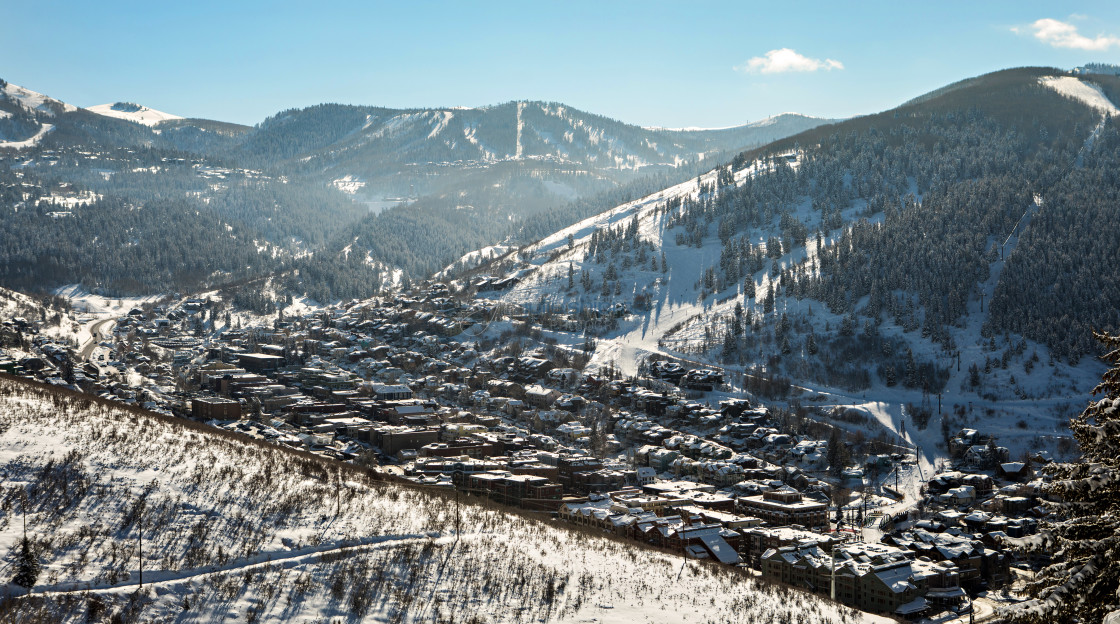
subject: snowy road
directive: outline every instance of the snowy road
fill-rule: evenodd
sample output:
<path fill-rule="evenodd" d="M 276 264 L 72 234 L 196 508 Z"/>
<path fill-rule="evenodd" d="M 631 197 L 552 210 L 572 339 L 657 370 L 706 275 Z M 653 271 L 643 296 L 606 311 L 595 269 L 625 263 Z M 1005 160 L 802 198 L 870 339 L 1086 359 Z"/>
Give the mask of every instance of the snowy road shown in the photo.
<path fill-rule="evenodd" d="M 81 347 L 79 353 L 80 359 L 84 360 L 88 359 L 99 342 L 111 338 L 110 332 L 105 328 L 114 325 L 117 320 L 110 318 L 92 322 L 91 326 L 90 337 Z"/>
<path fill-rule="evenodd" d="M 196 581 L 205 581 L 213 576 L 277 566 L 289 568 L 312 563 L 324 554 L 337 553 L 355 553 L 378 548 L 395 547 L 413 543 L 421 543 L 434 540 L 438 543 L 452 543 L 454 537 L 434 538 L 419 534 L 393 536 L 376 536 L 350 542 L 329 544 L 301 549 L 290 553 L 262 553 L 250 558 L 237 561 L 224 566 L 178 571 L 152 570 L 145 574 L 148 580 L 144 585 L 157 591 L 161 588 Z M 97 592 L 102 593 L 123 593 L 140 589 L 139 574 L 132 576 L 135 580 L 109 585 L 91 585 L 87 582 L 78 582 L 36 587 L 34 593 L 38 596 L 59 595 L 73 593 Z"/>

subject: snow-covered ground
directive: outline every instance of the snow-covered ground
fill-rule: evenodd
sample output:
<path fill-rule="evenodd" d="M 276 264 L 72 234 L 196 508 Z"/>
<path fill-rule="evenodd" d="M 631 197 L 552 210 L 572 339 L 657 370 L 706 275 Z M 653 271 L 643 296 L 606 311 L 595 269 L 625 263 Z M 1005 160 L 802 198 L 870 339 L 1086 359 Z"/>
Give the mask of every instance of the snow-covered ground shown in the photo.
<path fill-rule="evenodd" d="M 353 195 L 362 189 L 367 184 L 360 177 L 352 175 L 347 175 L 334 180 L 330 183 L 341 191 L 348 194 Z"/>
<path fill-rule="evenodd" d="M 52 621 L 86 621 L 91 611 L 125 614 L 138 621 L 215 621 L 234 618 L 260 622 L 372 621 L 579 622 L 711 622 L 742 621 L 888 622 L 798 591 L 765 583 L 726 567 L 648 550 L 537 516 L 510 513 L 467 497 L 461 503 L 444 490 L 419 490 L 361 470 L 223 434 L 210 433 L 183 421 L 156 418 L 84 398 L 52 395 L 20 382 L 0 380 L 0 483 L 5 513 L 0 516 L 0 578 L 11 578 L 25 518 L 29 537 L 40 546 L 43 569 L 34 590 Z M 144 590 L 137 594 L 142 556 Z"/>
<path fill-rule="evenodd" d="M 512 251 L 515 247 L 504 243 L 489 246 L 468 253 L 433 276 L 434 279 L 443 279 L 453 274 L 456 270 L 475 267 L 494 260 Z"/>
<path fill-rule="evenodd" d="M 73 344 L 81 341 L 83 333 L 82 318 L 59 309 L 46 307 L 43 303 L 27 295 L 0 287 L 0 319 L 7 320 L 20 317 L 32 322 L 43 321 L 43 325 L 38 328 L 41 335 L 65 344 Z M 22 354 L 24 352 L 9 348 L 9 352 Z"/>
<path fill-rule="evenodd" d="M 54 129 L 53 124 L 40 124 L 39 130 L 33 135 L 27 139 L 16 141 L 0 141 L 0 148 L 23 149 L 36 146 L 46 135 Z"/>
<path fill-rule="evenodd" d="M 1081 102 L 1102 113 L 1116 116 L 1120 111 L 1116 105 L 1108 99 L 1098 86 L 1086 82 L 1076 77 L 1068 76 L 1049 76 L 1039 78 L 1039 83 L 1054 90 L 1063 95 Z"/>
<path fill-rule="evenodd" d="M 91 315 L 123 316 L 131 309 L 150 302 L 158 301 L 166 296 L 161 294 L 138 297 L 112 297 L 93 293 L 78 284 L 72 284 L 57 288 L 51 293 L 65 298 L 69 300 L 76 311 Z"/>

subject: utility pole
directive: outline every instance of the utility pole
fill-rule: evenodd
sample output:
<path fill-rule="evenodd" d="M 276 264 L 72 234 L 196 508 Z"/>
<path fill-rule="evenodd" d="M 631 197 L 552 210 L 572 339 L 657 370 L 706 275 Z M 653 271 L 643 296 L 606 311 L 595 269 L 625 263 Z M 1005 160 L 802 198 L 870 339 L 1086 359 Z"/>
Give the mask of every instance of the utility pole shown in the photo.
<path fill-rule="evenodd" d="M 22 502 L 21 507 L 22 511 L 23 531 L 23 538 L 24 544 L 27 544 L 26 521 L 26 517 L 27 497 L 26 488 L 21 491 L 22 495 Z"/>
<path fill-rule="evenodd" d="M 833 543 L 831 547 L 830 571 L 831 581 L 831 588 L 830 592 L 831 600 L 835 602 L 836 598 L 835 567 L 835 549 L 837 548 L 837 544 Z"/>
<path fill-rule="evenodd" d="M 144 508 L 143 499 L 141 499 L 140 503 L 138 525 L 138 550 L 139 572 L 139 589 L 143 589 L 143 568 L 142 545 L 143 516 Z"/>

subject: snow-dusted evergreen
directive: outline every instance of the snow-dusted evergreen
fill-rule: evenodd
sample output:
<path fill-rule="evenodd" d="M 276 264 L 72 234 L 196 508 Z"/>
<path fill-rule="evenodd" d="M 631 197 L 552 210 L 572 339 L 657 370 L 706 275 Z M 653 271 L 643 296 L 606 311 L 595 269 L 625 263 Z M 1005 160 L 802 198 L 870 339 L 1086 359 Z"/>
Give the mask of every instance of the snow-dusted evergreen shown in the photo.
<path fill-rule="evenodd" d="M 1109 351 L 1104 358 L 1111 366 L 1093 393 L 1098 395 L 1070 425 L 1084 456 L 1080 462 L 1052 466 L 1050 470 L 1052 480 L 1045 489 L 1051 501 L 1048 505 L 1057 515 L 1057 519 L 1047 524 L 1039 535 L 1017 541 L 1028 551 L 1053 556 L 1053 563 L 1042 569 L 1027 587 L 1035 599 L 1007 610 L 1006 615 L 1014 622 L 1037 624 L 1047 622 L 1100 622 L 1110 613 L 1120 610 L 1120 461 L 1120 335 L 1096 334 Z"/>

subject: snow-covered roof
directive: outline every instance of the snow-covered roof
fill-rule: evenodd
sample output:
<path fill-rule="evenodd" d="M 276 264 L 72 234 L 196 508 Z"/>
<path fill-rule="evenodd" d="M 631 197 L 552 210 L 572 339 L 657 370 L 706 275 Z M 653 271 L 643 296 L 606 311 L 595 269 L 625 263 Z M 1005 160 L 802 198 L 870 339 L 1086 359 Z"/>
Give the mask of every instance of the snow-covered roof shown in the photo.
<path fill-rule="evenodd" d="M 716 530 L 712 532 L 704 532 L 699 537 L 707 548 L 721 563 L 728 564 L 740 563 L 740 559 L 737 552 L 722 538 Z"/>
<path fill-rule="evenodd" d="M 925 598 L 919 597 L 898 607 L 894 612 L 900 615 L 908 615 L 918 613 L 928 608 L 928 604 Z"/>

